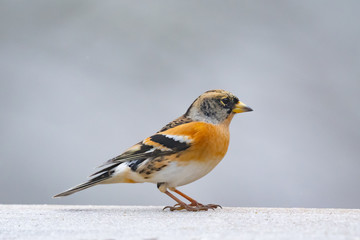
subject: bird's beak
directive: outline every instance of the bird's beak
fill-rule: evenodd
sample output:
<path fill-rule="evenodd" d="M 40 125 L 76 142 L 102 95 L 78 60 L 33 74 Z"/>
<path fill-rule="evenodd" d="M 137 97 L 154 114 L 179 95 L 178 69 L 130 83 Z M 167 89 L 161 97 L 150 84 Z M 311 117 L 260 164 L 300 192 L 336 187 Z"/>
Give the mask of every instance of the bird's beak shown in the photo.
<path fill-rule="evenodd" d="M 253 109 L 252 109 L 243 103 L 239 101 L 235 106 L 233 110 L 231 111 L 235 113 L 239 113 L 253 111 Z"/>

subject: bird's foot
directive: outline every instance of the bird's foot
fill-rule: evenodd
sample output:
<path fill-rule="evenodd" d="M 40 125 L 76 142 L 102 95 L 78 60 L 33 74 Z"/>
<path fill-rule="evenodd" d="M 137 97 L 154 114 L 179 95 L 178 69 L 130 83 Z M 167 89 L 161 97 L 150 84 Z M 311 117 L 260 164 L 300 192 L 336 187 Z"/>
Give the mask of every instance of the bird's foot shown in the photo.
<path fill-rule="evenodd" d="M 167 206 L 163 208 L 163 210 L 168 209 L 171 211 L 187 210 L 188 211 L 200 211 L 194 207 L 191 206 L 186 204 L 176 204 L 173 206 Z"/>
<path fill-rule="evenodd" d="M 197 202 L 193 202 L 190 204 L 176 204 L 173 206 L 167 206 L 163 208 L 163 210 L 168 209 L 171 211 L 183 210 L 192 211 L 208 211 L 206 210 L 211 209 L 213 210 L 219 207 L 222 208 L 220 205 L 214 204 L 209 204 L 205 205 Z"/>
<path fill-rule="evenodd" d="M 207 204 L 205 205 L 198 202 L 193 202 L 189 205 L 192 206 L 193 206 L 199 208 L 201 209 L 199 210 L 203 210 L 208 211 L 206 210 L 211 209 L 213 210 L 219 207 L 219 208 L 223 208 L 219 205 L 215 204 Z"/>

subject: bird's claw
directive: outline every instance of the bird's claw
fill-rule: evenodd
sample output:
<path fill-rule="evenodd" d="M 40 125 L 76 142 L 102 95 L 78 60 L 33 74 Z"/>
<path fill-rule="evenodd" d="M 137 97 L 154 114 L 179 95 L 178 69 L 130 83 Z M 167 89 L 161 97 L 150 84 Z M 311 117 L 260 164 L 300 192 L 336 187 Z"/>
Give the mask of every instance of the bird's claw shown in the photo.
<path fill-rule="evenodd" d="M 209 209 L 215 210 L 217 208 L 223 208 L 219 205 L 215 204 L 210 204 L 204 205 L 200 203 L 196 202 L 192 202 L 191 204 L 176 204 L 173 206 L 167 206 L 163 208 L 163 210 L 168 209 L 171 211 L 187 210 L 188 211 L 206 211 Z"/>
<path fill-rule="evenodd" d="M 219 208 L 223 209 L 222 208 L 220 205 L 214 204 L 209 204 L 205 205 L 197 202 L 193 202 L 189 205 L 191 206 L 200 207 L 198 208 L 207 209 L 205 210 L 209 209 L 213 209 L 213 210 L 219 207 Z"/>

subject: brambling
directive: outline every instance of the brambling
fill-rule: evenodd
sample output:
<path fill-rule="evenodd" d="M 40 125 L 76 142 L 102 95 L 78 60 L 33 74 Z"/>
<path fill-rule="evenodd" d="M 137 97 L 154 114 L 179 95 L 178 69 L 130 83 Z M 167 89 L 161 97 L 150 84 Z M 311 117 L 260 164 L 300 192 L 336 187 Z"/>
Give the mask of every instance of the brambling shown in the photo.
<path fill-rule="evenodd" d="M 89 180 L 53 197 L 63 197 L 99 184 L 122 183 L 141 183 L 146 182 L 155 183 L 160 191 L 166 194 L 178 203 L 173 206 L 167 206 L 171 211 L 184 209 L 190 211 L 196 211 L 214 209 L 221 206 L 214 204 L 203 205 L 175 188 L 185 185 L 197 180 L 209 173 L 223 158 L 227 151 L 229 143 L 229 124 L 236 113 L 248 112 L 252 110 L 231 93 L 223 90 L 210 90 L 199 96 L 190 106 L 184 115 L 169 123 L 155 134 L 136 144 L 117 157 L 109 160 L 98 168 L 102 168 L 90 176 Z M 185 203 L 175 196 L 169 190 L 188 200 L 190 204 Z"/>

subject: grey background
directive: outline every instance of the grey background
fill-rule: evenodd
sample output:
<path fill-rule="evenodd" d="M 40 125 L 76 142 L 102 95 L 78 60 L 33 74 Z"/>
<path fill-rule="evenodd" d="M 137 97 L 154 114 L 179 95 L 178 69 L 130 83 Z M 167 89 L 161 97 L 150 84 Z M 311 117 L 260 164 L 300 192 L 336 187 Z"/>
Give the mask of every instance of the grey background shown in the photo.
<path fill-rule="evenodd" d="M 359 1 L 308 1 L 0 1 L 0 111 L 0 203 L 98 204 L 141 205 L 162 205 L 173 204 L 172 200 L 160 192 L 152 184 L 123 184 L 98 186 L 63 199 L 51 199 L 51 196 L 85 180 L 95 167 L 158 130 L 165 124 L 184 113 L 193 100 L 206 90 L 219 88 L 231 91 L 256 111 L 235 116 L 231 126 L 232 137 L 228 153 L 223 161 L 206 177 L 181 189 L 201 202 L 216 203 L 226 206 L 297 207 L 325 207 L 360 208 L 359 172 L 360 114 L 360 52 Z"/>

